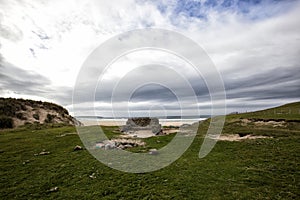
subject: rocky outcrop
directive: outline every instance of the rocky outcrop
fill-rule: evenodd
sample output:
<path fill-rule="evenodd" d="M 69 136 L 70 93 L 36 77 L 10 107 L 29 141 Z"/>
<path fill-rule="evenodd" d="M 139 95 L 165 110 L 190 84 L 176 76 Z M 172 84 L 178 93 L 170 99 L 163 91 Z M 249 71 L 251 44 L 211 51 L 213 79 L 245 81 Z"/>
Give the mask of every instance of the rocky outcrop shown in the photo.
<path fill-rule="evenodd" d="M 0 128 L 13 128 L 21 126 L 27 124 L 56 124 L 58 123 L 72 125 L 81 125 L 81 122 L 72 117 L 65 108 L 56 104 L 52 103 L 39 101 L 19 99 L 11 98 L 0 98 Z"/>
<path fill-rule="evenodd" d="M 126 139 L 121 139 L 121 138 L 119 139 L 106 140 L 101 142 L 96 143 L 95 148 L 101 148 L 106 150 L 113 149 L 123 149 L 135 147 L 140 146 L 144 146 L 145 144 L 146 143 L 140 140 Z"/>
<path fill-rule="evenodd" d="M 153 134 L 159 134 L 161 131 L 161 126 L 159 123 L 159 122 L 158 118 L 141 117 L 139 118 L 129 118 L 126 123 L 121 129 L 122 132 L 134 132 L 143 130 L 147 130 L 152 131 Z"/>

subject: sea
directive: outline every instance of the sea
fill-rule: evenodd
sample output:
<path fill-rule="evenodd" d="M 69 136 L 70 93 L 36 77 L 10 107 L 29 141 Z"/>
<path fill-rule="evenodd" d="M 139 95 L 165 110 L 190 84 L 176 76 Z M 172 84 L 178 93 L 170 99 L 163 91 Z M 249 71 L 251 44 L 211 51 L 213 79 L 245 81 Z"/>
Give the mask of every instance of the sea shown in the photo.
<path fill-rule="evenodd" d="M 76 119 L 83 123 L 84 126 L 100 125 L 103 126 L 121 126 L 125 125 L 128 118 L 124 117 L 115 118 L 109 117 L 89 116 L 77 116 Z M 178 116 L 170 116 L 166 117 L 156 117 L 159 119 L 159 123 L 163 126 L 180 126 L 184 124 L 192 124 L 196 122 L 202 121 L 210 117 L 211 116 L 200 116 L 202 117 L 194 116 L 186 116 L 182 117 Z"/>

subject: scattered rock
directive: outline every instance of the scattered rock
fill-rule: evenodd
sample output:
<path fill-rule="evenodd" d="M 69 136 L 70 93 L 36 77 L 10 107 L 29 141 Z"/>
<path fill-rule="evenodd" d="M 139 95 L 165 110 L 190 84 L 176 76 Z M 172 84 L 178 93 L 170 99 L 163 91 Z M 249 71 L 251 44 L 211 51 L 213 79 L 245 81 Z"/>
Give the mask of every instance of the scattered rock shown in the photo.
<path fill-rule="evenodd" d="M 64 137 L 68 135 L 77 135 L 77 133 L 75 132 L 73 133 L 66 133 L 59 135 L 55 136 L 58 137 Z"/>
<path fill-rule="evenodd" d="M 104 148 L 105 150 L 116 149 L 120 149 L 131 148 L 137 146 L 143 146 L 146 144 L 142 141 L 140 140 L 130 139 L 121 138 L 117 139 L 107 140 L 100 142 L 96 143 L 95 148 Z"/>
<path fill-rule="evenodd" d="M 83 150 L 83 148 L 81 147 L 82 146 L 76 145 L 73 150 L 74 151 Z"/>
<path fill-rule="evenodd" d="M 33 154 L 36 156 L 43 155 L 47 155 L 51 153 L 48 151 L 43 150 L 43 151 L 37 154 Z"/>
<path fill-rule="evenodd" d="M 44 152 L 40 152 L 39 155 L 47 155 L 51 153 L 48 151 L 42 151 Z"/>
<path fill-rule="evenodd" d="M 156 132 L 156 135 L 164 135 L 166 134 L 162 131 L 164 130 L 160 130 L 157 134 Z"/>
<path fill-rule="evenodd" d="M 157 155 L 159 152 L 158 153 L 157 149 L 150 149 L 149 152 L 150 155 Z"/>
<path fill-rule="evenodd" d="M 113 143 L 112 143 L 105 144 L 105 148 L 104 146 L 105 150 L 113 149 L 116 148 L 116 145 Z"/>
<path fill-rule="evenodd" d="M 54 187 L 49 190 L 47 191 L 50 192 L 56 192 L 60 189 L 58 187 Z"/>
<path fill-rule="evenodd" d="M 101 142 L 102 143 L 96 143 L 95 148 L 104 148 L 105 144 Z"/>
<path fill-rule="evenodd" d="M 90 175 L 88 176 L 92 179 L 95 179 L 96 177 L 95 173 L 93 173 Z"/>
<path fill-rule="evenodd" d="M 133 146 L 129 144 L 124 145 L 125 148 L 132 148 Z"/>
<path fill-rule="evenodd" d="M 24 165 L 30 162 L 30 160 L 26 160 L 23 162 L 23 166 Z"/>

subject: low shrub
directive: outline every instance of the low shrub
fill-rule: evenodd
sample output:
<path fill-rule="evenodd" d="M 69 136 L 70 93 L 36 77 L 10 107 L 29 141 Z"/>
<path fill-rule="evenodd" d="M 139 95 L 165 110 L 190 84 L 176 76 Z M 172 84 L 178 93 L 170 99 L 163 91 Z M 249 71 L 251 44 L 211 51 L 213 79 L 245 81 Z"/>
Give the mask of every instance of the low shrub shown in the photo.
<path fill-rule="evenodd" d="M 33 118 L 37 120 L 39 120 L 39 114 L 35 113 L 34 115 L 33 113 Z"/>
<path fill-rule="evenodd" d="M 47 114 L 47 116 L 44 122 L 47 123 L 52 123 L 55 116 L 50 114 Z"/>
<path fill-rule="evenodd" d="M 13 128 L 13 122 L 12 118 L 3 116 L 0 116 L 0 127 L 1 129 L 8 128 Z"/>

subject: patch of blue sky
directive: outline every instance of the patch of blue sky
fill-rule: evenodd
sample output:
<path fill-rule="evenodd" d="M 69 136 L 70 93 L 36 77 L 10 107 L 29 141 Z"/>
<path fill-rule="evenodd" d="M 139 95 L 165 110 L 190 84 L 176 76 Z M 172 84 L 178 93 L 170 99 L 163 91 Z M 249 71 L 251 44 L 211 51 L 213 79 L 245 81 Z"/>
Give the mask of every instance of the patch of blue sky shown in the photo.
<path fill-rule="evenodd" d="M 182 14 L 189 17 L 201 18 L 205 19 L 206 18 L 206 14 L 203 12 L 203 8 L 204 6 L 198 1 L 184 0 L 182 1 L 178 1 L 176 6 L 173 11 L 173 14 L 178 15 L 178 14 Z"/>
<path fill-rule="evenodd" d="M 162 13 L 164 14 L 164 12 L 165 14 L 168 8 L 168 5 L 160 3 L 159 3 L 156 5 L 158 10 Z"/>
<path fill-rule="evenodd" d="M 244 18 L 251 20 L 258 20 L 274 16 L 283 13 L 287 9 L 291 8 L 294 2 L 297 2 L 297 0 L 208 0 L 204 1 L 196 0 L 137 0 L 139 3 L 146 2 L 155 4 L 158 10 L 163 14 L 167 12 L 171 12 L 171 15 L 168 13 L 171 18 L 175 18 L 178 16 L 184 16 L 188 18 L 197 18 L 203 20 L 207 20 L 207 16 L 210 11 L 223 12 L 230 12 L 235 13 L 239 15 Z M 169 19 L 172 21 L 177 21 L 173 19 Z"/>
<path fill-rule="evenodd" d="M 236 4 L 234 9 L 238 11 L 244 18 L 255 21 L 260 20 L 261 20 L 279 15 L 284 13 L 293 7 L 293 4 L 297 2 L 296 0 L 238 0 Z"/>

